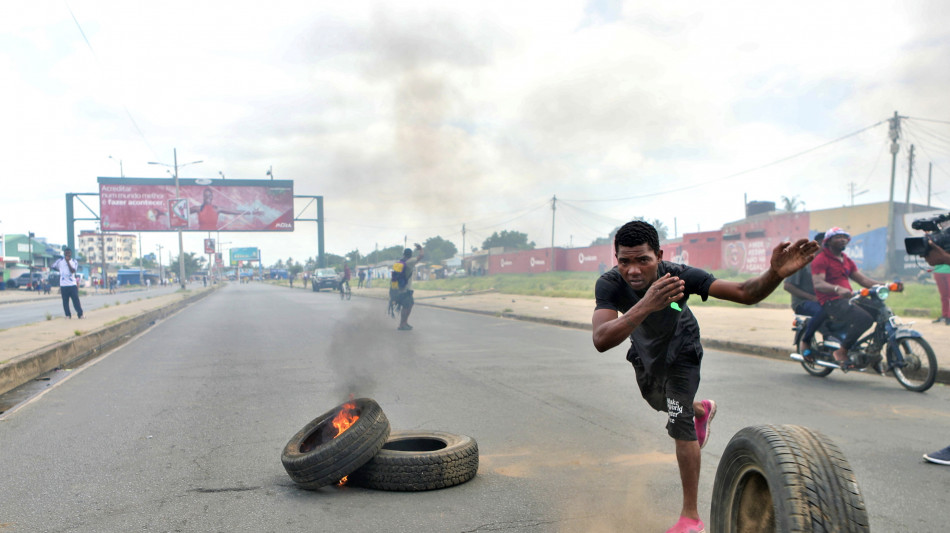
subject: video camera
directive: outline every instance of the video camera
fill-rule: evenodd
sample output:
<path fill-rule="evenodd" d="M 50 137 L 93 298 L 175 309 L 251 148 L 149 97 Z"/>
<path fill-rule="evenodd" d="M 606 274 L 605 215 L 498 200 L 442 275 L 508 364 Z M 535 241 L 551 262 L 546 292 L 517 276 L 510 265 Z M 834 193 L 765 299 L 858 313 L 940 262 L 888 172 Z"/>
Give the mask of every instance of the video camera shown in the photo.
<path fill-rule="evenodd" d="M 905 238 L 905 249 L 907 254 L 925 257 L 929 252 L 931 247 L 930 244 L 932 242 L 945 250 L 950 251 L 950 222 L 950 213 L 927 218 L 914 220 L 911 225 L 912 229 L 923 231 L 927 234 L 922 237 L 913 237 Z"/>

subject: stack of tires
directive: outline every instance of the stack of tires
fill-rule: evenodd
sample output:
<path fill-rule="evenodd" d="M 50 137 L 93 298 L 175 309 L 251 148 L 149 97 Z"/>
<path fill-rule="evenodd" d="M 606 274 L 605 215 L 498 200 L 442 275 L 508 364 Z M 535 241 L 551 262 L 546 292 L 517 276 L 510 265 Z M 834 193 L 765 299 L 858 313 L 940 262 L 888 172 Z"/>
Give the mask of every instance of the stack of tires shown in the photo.
<path fill-rule="evenodd" d="M 314 419 L 293 436 L 284 448 L 281 460 L 291 479 L 302 488 L 311 490 L 338 483 L 346 477 L 348 483 L 366 488 L 395 491 L 420 491 L 444 488 L 464 483 L 475 476 L 478 466 L 478 445 L 471 437 L 436 431 L 391 431 L 390 424 L 380 406 L 373 399 L 362 398 L 351 401 L 359 418 L 338 436 L 330 421 L 348 404 L 340 405 Z"/>

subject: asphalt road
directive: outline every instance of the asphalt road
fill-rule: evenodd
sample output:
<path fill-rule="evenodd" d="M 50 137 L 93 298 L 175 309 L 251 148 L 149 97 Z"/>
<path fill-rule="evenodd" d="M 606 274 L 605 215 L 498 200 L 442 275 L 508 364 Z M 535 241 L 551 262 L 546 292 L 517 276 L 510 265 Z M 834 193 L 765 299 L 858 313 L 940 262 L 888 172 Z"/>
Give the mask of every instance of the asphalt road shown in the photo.
<path fill-rule="evenodd" d="M 0 529 L 4 532 L 151 531 L 541 532 L 665 531 L 677 518 L 681 496 L 672 443 L 664 433 L 664 415 L 651 411 L 640 398 L 623 347 L 598 355 L 584 331 L 422 307 L 413 311 L 411 332 L 398 332 L 380 300 L 339 301 L 338 295 L 252 284 L 231 285 L 166 320 L 0 420 Z M 824 433 L 840 447 L 854 469 L 868 507 L 873 531 L 939 531 L 950 521 L 950 508 L 945 504 L 950 468 L 923 463 L 921 454 L 950 444 L 950 390 L 939 385 L 925 394 L 908 393 L 893 380 L 854 375 L 812 378 L 793 363 L 707 350 L 700 396 L 716 398 L 720 407 L 703 459 L 699 509 L 708 520 L 713 481 L 721 452 L 736 430 L 756 424 L 799 424 Z M 305 492 L 294 485 L 280 463 L 281 450 L 291 436 L 312 419 L 345 401 L 349 394 L 376 399 L 395 429 L 429 429 L 470 435 L 478 441 L 481 461 L 478 476 L 464 485 L 431 492 L 395 493 L 340 486 Z"/>
<path fill-rule="evenodd" d="M 34 299 L 8 303 L 0 306 L 0 330 L 47 320 L 46 315 L 54 317 L 63 317 L 64 313 L 62 301 L 58 287 L 51 289 L 51 295 L 39 295 Z M 91 289 L 82 289 L 87 293 L 80 296 L 80 303 L 85 313 L 109 305 L 114 305 L 116 301 L 123 302 L 136 299 L 173 293 L 178 289 L 179 285 L 170 285 L 165 287 L 154 287 L 148 290 L 130 290 L 108 295 L 108 291 L 95 291 Z M 70 309 L 75 320 L 75 309 L 70 301 Z"/>

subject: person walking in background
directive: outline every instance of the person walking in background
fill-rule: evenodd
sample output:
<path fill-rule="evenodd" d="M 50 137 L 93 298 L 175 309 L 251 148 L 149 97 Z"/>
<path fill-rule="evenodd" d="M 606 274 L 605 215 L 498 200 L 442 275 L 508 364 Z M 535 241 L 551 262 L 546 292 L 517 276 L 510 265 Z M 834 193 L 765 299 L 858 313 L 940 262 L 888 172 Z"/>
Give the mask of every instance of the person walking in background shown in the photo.
<path fill-rule="evenodd" d="M 364 279 L 366 278 L 366 274 L 365 270 L 361 269 L 358 273 L 358 288 L 363 288 Z"/>
<path fill-rule="evenodd" d="M 60 287 L 65 316 L 71 319 L 71 315 L 69 303 L 71 299 L 79 320 L 85 317 L 80 303 L 76 275 L 78 267 L 78 262 L 72 258 L 72 253 L 69 247 L 63 249 L 63 257 L 55 261 L 50 267 L 59 271 L 60 277 Z"/>
<path fill-rule="evenodd" d="M 424 249 L 416 242 L 415 247 L 417 254 L 413 258 L 413 250 L 408 248 L 404 249 L 403 258 L 399 262 L 403 264 L 403 268 L 402 275 L 405 283 L 401 283 L 395 294 L 391 296 L 400 310 L 400 322 L 397 330 L 405 331 L 414 329 L 407 323 L 414 303 L 412 284 L 415 267 L 424 256 Z"/>

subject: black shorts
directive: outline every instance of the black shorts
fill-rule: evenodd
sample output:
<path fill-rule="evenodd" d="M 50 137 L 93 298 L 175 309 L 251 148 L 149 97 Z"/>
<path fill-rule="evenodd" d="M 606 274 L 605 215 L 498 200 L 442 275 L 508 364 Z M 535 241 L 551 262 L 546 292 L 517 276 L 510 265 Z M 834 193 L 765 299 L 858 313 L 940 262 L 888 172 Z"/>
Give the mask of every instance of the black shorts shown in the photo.
<path fill-rule="evenodd" d="M 701 353 L 691 348 L 689 351 L 679 354 L 673 362 L 666 366 L 659 362 L 653 366 L 653 372 L 649 374 L 645 372 L 643 364 L 638 356 L 628 352 L 628 357 L 636 372 L 637 382 L 643 397 L 655 410 L 669 413 L 666 430 L 673 439 L 684 441 L 697 441 L 695 429 L 693 403 L 700 381 Z"/>

